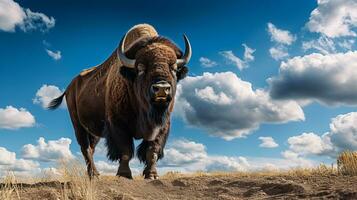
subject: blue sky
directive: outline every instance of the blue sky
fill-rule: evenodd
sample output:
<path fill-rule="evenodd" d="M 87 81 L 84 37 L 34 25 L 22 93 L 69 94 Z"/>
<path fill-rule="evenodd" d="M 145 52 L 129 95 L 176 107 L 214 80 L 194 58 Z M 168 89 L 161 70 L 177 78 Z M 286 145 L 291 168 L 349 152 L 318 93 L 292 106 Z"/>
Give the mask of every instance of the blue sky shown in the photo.
<path fill-rule="evenodd" d="M 55 167 L 56 159 L 78 156 L 78 148 L 68 114 L 65 107 L 52 112 L 42 108 L 48 98 L 60 93 L 80 71 L 103 62 L 117 46 L 120 39 L 130 27 L 139 23 L 148 23 L 154 26 L 159 33 L 175 41 L 179 46 L 183 46 L 182 33 L 188 35 L 194 50 L 190 65 L 189 78 L 181 82 L 182 92 L 178 99 L 169 140 L 167 157 L 161 164 L 162 169 L 188 171 L 195 169 L 210 170 L 234 170 L 270 167 L 291 166 L 312 166 L 320 162 L 331 163 L 336 155 L 344 149 L 357 150 L 357 134 L 354 123 L 357 118 L 355 111 L 357 103 L 355 82 L 357 73 L 355 36 L 357 2 L 353 0 L 251 1 L 184 1 L 171 2 L 159 1 L 148 3 L 144 1 L 24 1 L 0 0 L 0 40 L 0 120 L 0 155 L 10 157 L 7 162 L 0 162 L 0 168 L 15 170 L 13 166 L 20 162 L 28 162 L 30 167 L 18 171 L 27 172 L 38 171 L 47 167 Z M 96 160 L 101 161 L 102 171 L 115 171 L 115 163 L 107 163 L 104 155 L 98 155 Z M 173 159 L 169 157 L 184 156 L 184 160 Z M 45 139 L 44 143 L 37 143 L 40 137 Z M 192 108 L 185 107 L 185 100 Z M 193 153 L 187 155 L 187 149 Z M 137 162 L 134 166 L 140 168 Z"/>

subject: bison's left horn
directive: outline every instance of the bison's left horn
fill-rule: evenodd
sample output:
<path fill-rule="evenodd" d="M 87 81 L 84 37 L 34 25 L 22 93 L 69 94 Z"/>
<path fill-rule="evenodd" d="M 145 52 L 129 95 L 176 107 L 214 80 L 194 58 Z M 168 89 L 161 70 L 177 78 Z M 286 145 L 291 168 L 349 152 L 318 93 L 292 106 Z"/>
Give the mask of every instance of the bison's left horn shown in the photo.
<path fill-rule="evenodd" d="M 182 66 L 188 63 L 192 55 L 192 52 L 190 43 L 186 35 L 184 33 L 183 38 L 184 36 L 185 46 L 185 52 L 183 58 L 179 59 L 177 59 L 177 63 L 176 61 L 177 66 Z"/>
<path fill-rule="evenodd" d="M 127 34 L 125 34 L 120 42 L 119 47 L 117 51 L 117 55 L 119 60 L 121 61 L 122 65 L 123 65 L 130 68 L 134 68 L 135 66 L 135 61 L 136 63 L 135 59 L 130 59 L 126 57 L 125 53 L 125 49 L 124 47 L 125 41 Z"/>

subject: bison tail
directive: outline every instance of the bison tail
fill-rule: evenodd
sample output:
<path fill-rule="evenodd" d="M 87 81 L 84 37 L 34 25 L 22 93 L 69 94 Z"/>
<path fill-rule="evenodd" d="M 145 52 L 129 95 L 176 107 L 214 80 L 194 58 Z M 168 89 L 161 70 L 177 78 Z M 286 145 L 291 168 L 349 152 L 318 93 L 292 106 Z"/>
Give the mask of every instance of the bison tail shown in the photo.
<path fill-rule="evenodd" d="M 54 99 L 48 104 L 47 109 L 52 110 L 57 109 L 61 104 L 63 100 L 64 95 L 65 97 L 65 91 L 62 95 Z"/>

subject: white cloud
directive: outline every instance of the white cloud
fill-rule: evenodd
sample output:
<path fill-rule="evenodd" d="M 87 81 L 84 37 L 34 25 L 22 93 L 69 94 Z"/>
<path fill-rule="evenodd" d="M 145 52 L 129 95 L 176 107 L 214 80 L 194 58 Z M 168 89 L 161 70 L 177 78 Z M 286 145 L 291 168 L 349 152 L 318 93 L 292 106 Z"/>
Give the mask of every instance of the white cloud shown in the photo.
<path fill-rule="evenodd" d="M 275 47 L 271 47 L 269 50 L 269 52 L 272 58 L 276 60 L 281 60 L 289 56 L 288 52 L 287 51 L 286 47 L 282 46 L 279 46 Z"/>
<path fill-rule="evenodd" d="M 270 36 L 271 40 L 271 41 L 275 42 L 275 45 L 269 49 L 269 52 L 272 58 L 276 60 L 281 60 L 289 56 L 287 46 L 292 44 L 296 39 L 296 36 L 292 35 L 289 31 L 285 30 L 279 29 L 273 24 L 269 22 L 268 25 L 267 23 L 268 28 L 267 30 Z"/>
<path fill-rule="evenodd" d="M 13 164 L 8 167 L 7 166 L 7 170 L 11 171 L 20 172 L 26 172 L 34 170 L 38 170 L 40 165 L 39 163 L 31 160 L 19 159 L 17 159 Z"/>
<path fill-rule="evenodd" d="M 356 36 L 356 34 L 353 30 L 357 25 L 357 2 L 354 0 L 318 0 L 318 6 L 311 12 L 309 20 L 307 26 L 311 32 L 317 32 L 332 38 L 344 36 Z"/>
<path fill-rule="evenodd" d="M 65 91 L 61 91 L 57 86 L 51 85 L 47 85 L 45 84 L 41 86 L 41 88 L 36 92 L 36 96 L 33 100 L 33 103 L 36 104 L 40 104 L 43 108 L 47 108 L 48 104 L 55 98 L 59 97 Z M 65 107 L 65 102 L 64 104 L 63 102 L 61 107 Z"/>
<path fill-rule="evenodd" d="M 201 76 L 192 77 L 188 77 L 181 81 L 177 88 L 176 113 L 184 119 L 187 124 L 206 129 L 210 135 L 221 137 L 227 140 L 245 136 L 258 128 L 261 123 L 284 123 L 290 121 L 304 120 L 304 114 L 300 106 L 294 101 L 277 101 L 270 99 L 269 95 L 266 91 L 261 89 L 253 90 L 251 83 L 243 81 L 237 77 L 233 72 L 223 72 L 221 73 L 205 73 Z"/>
<path fill-rule="evenodd" d="M 208 163 L 206 167 L 206 171 L 248 171 L 250 166 L 249 162 L 248 161 L 245 157 L 240 156 L 238 157 L 218 156 L 211 156 Z"/>
<path fill-rule="evenodd" d="M 51 28 L 55 27 L 55 20 L 53 17 L 49 17 L 42 13 L 37 12 L 33 12 L 29 9 L 22 8 L 19 4 L 12 0 L 0 0 L 0 30 L 11 32 L 15 32 L 16 27 L 18 27 L 25 32 L 33 30 L 38 29 L 42 31 L 46 31 Z"/>
<path fill-rule="evenodd" d="M 95 162 L 95 165 L 100 174 L 105 175 L 112 175 L 116 174 L 118 170 L 119 164 L 118 162 L 112 162 L 100 160 L 99 160 Z M 137 158 L 133 158 L 129 163 L 132 174 L 135 176 L 137 175 L 140 176 L 142 175 L 143 165 L 140 165 L 139 161 Z M 162 172 L 159 168 L 158 171 L 161 174 L 163 174 L 168 171 L 164 170 Z"/>
<path fill-rule="evenodd" d="M 285 62 L 282 62 L 280 66 L 279 75 L 268 79 L 271 88 L 270 93 L 273 98 L 283 99 L 306 100 L 316 100 L 328 105 L 357 105 L 357 89 L 356 85 L 357 79 L 357 51 L 349 52 L 345 53 L 341 53 L 324 55 L 315 53 L 301 57 L 295 57 Z"/>
<path fill-rule="evenodd" d="M 199 59 L 201 66 L 206 67 L 213 67 L 217 65 L 217 62 L 213 61 L 208 58 L 204 57 L 200 57 Z"/>
<path fill-rule="evenodd" d="M 34 126 L 35 122 L 35 119 L 33 115 L 24 108 L 17 109 L 17 108 L 10 106 L 5 107 L 7 108 L 0 108 L 0 129 L 17 129 L 25 127 L 30 127 Z"/>
<path fill-rule="evenodd" d="M 245 62 L 235 55 L 234 55 L 233 51 L 224 51 L 220 52 L 221 55 L 225 57 L 228 61 L 238 67 L 238 69 L 242 70 L 243 69 L 247 67 L 247 64 L 246 66 Z"/>
<path fill-rule="evenodd" d="M 352 113 L 342 114 L 344 115 L 339 115 L 335 118 L 333 118 L 331 123 L 330 126 L 330 133 L 325 137 L 329 137 L 331 142 L 339 151 L 344 149 L 348 150 L 352 150 L 356 151 L 357 149 L 357 112 L 350 112 Z"/>
<path fill-rule="evenodd" d="M 55 20 L 53 17 L 49 17 L 42 13 L 37 12 L 33 12 L 29 9 L 26 9 L 25 12 L 26 12 L 26 16 L 24 19 L 24 24 L 23 22 L 20 26 L 23 31 L 30 31 L 38 29 L 44 32 L 54 27 L 55 25 Z"/>
<path fill-rule="evenodd" d="M 310 160 L 294 152 L 288 150 L 283 152 L 282 151 L 282 155 L 284 159 L 286 165 L 293 167 L 297 167 L 310 168 L 315 166 L 319 163 L 317 163 L 312 160 Z M 273 163 L 277 166 L 279 166 L 279 164 L 277 163 Z M 281 166 L 280 167 L 281 169 Z"/>
<path fill-rule="evenodd" d="M 218 53 L 227 59 L 228 63 L 230 63 L 236 66 L 238 69 L 243 70 L 243 69 L 248 67 L 249 62 L 254 61 L 254 57 L 253 54 L 256 50 L 249 47 L 245 44 L 241 44 L 244 48 L 244 55 L 243 59 L 240 58 L 235 55 L 234 55 L 233 51 L 222 51 Z"/>
<path fill-rule="evenodd" d="M 321 36 L 316 40 L 304 41 L 302 44 L 302 49 L 305 51 L 312 49 L 312 50 L 314 49 L 323 54 L 335 53 L 336 51 L 335 42 L 331 39 L 325 36 Z"/>
<path fill-rule="evenodd" d="M 47 54 L 53 59 L 56 60 L 60 60 L 62 56 L 61 55 L 61 51 L 57 51 L 55 52 L 48 49 L 46 49 Z"/>
<path fill-rule="evenodd" d="M 0 29 L 4 31 L 8 31 L 12 32 L 15 31 L 15 26 L 19 24 L 23 23 L 23 19 L 27 16 L 23 10 L 19 5 L 19 4 L 11 0 L 0 0 Z"/>
<path fill-rule="evenodd" d="M 204 145 L 202 144 L 182 139 L 181 140 L 177 140 L 171 143 L 168 148 L 165 149 L 165 156 L 161 163 L 159 164 L 162 166 L 178 166 L 191 164 L 205 159 L 207 156 L 206 150 Z"/>
<path fill-rule="evenodd" d="M 320 136 L 314 133 L 304 133 L 300 135 L 291 137 L 288 139 L 289 149 L 286 153 L 292 154 L 296 154 L 297 157 L 313 155 L 322 155 L 326 156 L 335 157 L 342 151 L 346 150 L 357 151 L 357 112 L 351 112 L 343 115 L 339 115 L 331 120 L 330 127 L 330 131 Z"/>
<path fill-rule="evenodd" d="M 184 139 L 180 139 L 172 142 L 168 144 L 168 146 L 165 150 L 165 156 L 163 160 L 159 161 L 159 170 L 167 171 L 165 169 L 176 171 L 186 172 L 203 171 L 243 171 L 248 170 L 249 164 L 245 157 L 234 157 L 222 156 L 210 155 L 206 153 L 206 148 L 203 144 L 188 140 Z"/>
<path fill-rule="evenodd" d="M 291 151 L 299 154 L 300 155 L 317 154 L 321 154 L 328 151 L 331 151 L 331 144 L 325 140 L 324 139 L 326 138 L 323 138 L 313 133 L 302 133 L 301 135 L 290 137 L 288 140 L 289 147 Z"/>
<path fill-rule="evenodd" d="M 99 172 L 105 174 L 115 174 L 117 173 L 119 164 L 108 163 L 108 162 L 100 160 L 101 161 L 96 161 L 95 164 L 96 167 Z"/>
<path fill-rule="evenodd" d="M 8 151 L 5 147 L 0 147 L 0 177 L 4 175 L 6 173 L 10 171 L 15 172 L 16 176 L 18 174 L 22 174 L 31 173 L 35 171 L 39 170 L 39 163 L 31 160 L 19 159 L 16 158 L 16 154 L 17 153 Z"/>
<path fill-rule="evenodd" d="M 2 147 L 0 147 L 0 165 L 9 165 L 13 164 L 16 160 L 16 154 L 13 152 L 8 151 L 6 148 Z"/>
<path fill-rule="evenodd" d="M 246 63 L 249 62 L 254 61 L 254 57 L 253 54 L 256 50 L 251 48 L 245 44 L 242 44 L 242 45 L 244 48 L 244 60 Z"/>
<path fill-rule="evenodd" d="M 101 157 L 106 156 L 107 152 L 107 148 L 105 144 L 105 139 L 100 139 L 100 140 L 97 145 L 95 149 L 95 155 L 101 156 L 103 156 Z"/>
<path fill-rule="evenodd" d="M 159 161 L 158 165 L 159 169 L 158 170 L 160 174 L 169 171 L 176 171 L 190 173 L 188 172 L 203 171 L 241 171 L 272 170 L 280 170 L 299 167 L 312 167 L 318 165 L 319 163 L 302 157 L 295 154 L 295 157 L 291 156 L 290 157 L 283 153 L 283 158 L 255 157 L 229 156 L 215 155 L 207 154 L 206 148 L 203 144 L 184 139 L 179 139 L 169 143 L 167 148 L 165 150 L 165 156 L 163 160 Z M 193 154 L 197 151 L 197 156 Z M 173 155 L 172 152 L 176 152 Z"/>
<path fill-rule="evenodd" d="M 69 159 L 73 159 L 74 157 L 71 152 L 70 149 L 71 139 L 67 138 L 61 138 L 57 140 L 50 140 L 46 143 L 45 139 L 42 137 L 40 137 L 37 143 L 39 143 L 37 145 L 27 144 L 23 146 L 22 150 L 22 154 L 23 158 L 40 160 L 41 161 L 45 162 L 56 161 L 63 159 L 67 160 Z"/>
<path fill-rule="evenodd" d="M 263 142 L 258 146 L 262 147 L 267 148 L 275 148 L 279 146 L 274 140 L 272 137 L 259 137 L 259 139 Z"/>
<path fill-rule="evenodd" d="M 270 34 L 271 38 L 272 41 L 286 45 L 291 45 L 296 39 L 297 38 L 288 31 L 286 30 L 279 29 L 273 24 L 269 22 L 267 25 L 268 27 L 268 33 Z"/>

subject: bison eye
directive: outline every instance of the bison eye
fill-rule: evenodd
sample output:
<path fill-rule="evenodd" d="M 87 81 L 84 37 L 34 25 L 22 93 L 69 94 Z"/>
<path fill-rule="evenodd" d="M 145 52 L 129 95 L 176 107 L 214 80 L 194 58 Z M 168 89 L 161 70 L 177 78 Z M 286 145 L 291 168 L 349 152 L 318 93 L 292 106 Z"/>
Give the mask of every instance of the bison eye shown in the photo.
<path fill-rule="evenodd" d="M 139 63 L 137 67 L 138 71 L 138 75 L 140 75 L 144 74 L 145 70 L 145 65 L 141 63 Z"/>
<path fill-rule="evenodd" d="M 177 69 L 177 64 L 176 63 L 170 66 L 171 70 L 175 71 L 176 73 Z"/>

